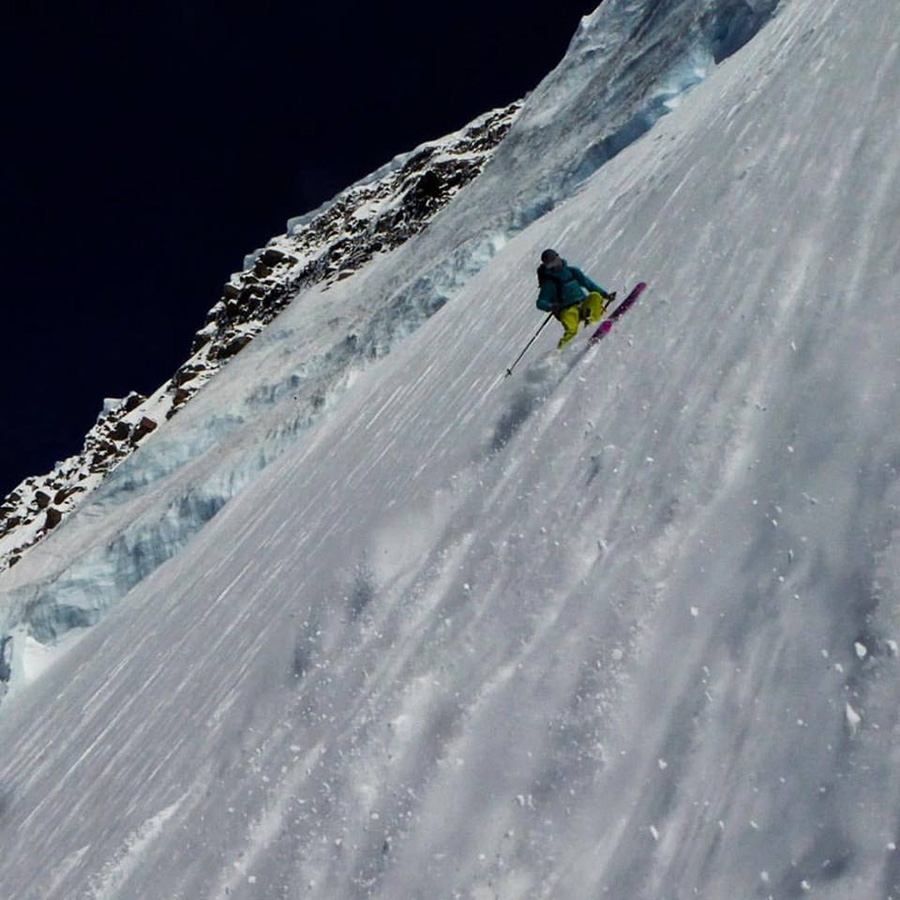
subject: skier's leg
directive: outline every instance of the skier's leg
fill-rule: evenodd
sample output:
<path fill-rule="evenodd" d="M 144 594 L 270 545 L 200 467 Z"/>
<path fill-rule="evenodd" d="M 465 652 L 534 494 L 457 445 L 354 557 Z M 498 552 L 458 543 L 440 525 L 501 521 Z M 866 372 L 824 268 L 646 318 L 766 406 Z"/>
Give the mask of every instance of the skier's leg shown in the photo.
<path fill-rule="evenodd" d="M 560 311 L 558 318 L 564 329 L 564 333 L 557 346 L 561 348 L 567 344 L 577 333 L 580 322 L 580 309 L 578 303 Z"/>
<path fill-rule="evenodd" d="M 602 295 L 597 292 L 591 292 L 582 302 L 581 307 L 586 314 L 584 317 L 588 323 L 593 323 L 599 321 L 605 311 L 605 301 Z"/>

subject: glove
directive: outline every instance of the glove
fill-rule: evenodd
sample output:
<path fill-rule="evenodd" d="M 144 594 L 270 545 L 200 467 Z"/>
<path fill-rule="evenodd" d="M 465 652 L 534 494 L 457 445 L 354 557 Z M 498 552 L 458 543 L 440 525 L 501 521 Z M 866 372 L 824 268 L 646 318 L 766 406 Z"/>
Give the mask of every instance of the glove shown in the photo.
<path fill-rule="evenodd" d="M 561 304 L 554 302 L 551 307 L 551 311 L 555 318 L 559 318 L 560 313 L 562 309 Z"/>

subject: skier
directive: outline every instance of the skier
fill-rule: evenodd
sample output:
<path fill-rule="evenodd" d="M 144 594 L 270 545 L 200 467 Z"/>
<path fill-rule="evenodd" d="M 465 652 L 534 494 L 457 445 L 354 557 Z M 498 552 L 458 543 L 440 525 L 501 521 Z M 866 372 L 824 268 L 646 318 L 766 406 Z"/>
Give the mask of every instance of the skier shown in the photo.
<path fill-rule="evenodd" d="M 541 264 L 537 270 L 540 291 L 536 304 L 537 308 L 545 312 L 550 312 L 563 324 L 564 332 L 557 346 L 561 349 L 576 335 L 581 322 L 590 323 L 597 322 L 615 296 L 596 284 L 579 269 L 570 265 L 553 249 L 545 249 L 541 255 Z"/>

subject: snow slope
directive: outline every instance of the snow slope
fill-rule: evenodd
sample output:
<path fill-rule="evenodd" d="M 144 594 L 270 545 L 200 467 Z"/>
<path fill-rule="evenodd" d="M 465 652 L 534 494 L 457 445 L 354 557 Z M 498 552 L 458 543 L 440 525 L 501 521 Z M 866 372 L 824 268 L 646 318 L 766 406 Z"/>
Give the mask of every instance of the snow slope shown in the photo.
<path fill-rule="evenodd" d="M 354 371 L 330 408 L 172 558 L 157 567 L 39 678 L 5 700 L 0 725 L 0 889 L 5 898 L 405 897 L 534 898 L 898 897 L 898 525 L 897 348 L 900 223 L 900 24 L 894 0 L 785 0 L 772 22 L 647 133 L 493 253 L 458 293 L 385 359 Z M 134 456 L 134 467 L 152 444 L 200 442 L 212 411 L 231 416 L 259 371 L 288 373 L 309 348 L 302 341 L 328 304 L 371 301 L 470 218 L 501 206 L 491 188 L 532 155 L 552 169 L 537 125 L 508 148 L 419 238 L 330 290 L 306 293 Z M 651 289 L 596 351 L 555 353 L 549 327 L 511 380 L 501 374 L 541 320 L 531 309 L 536 255 L 553 244 L 611 289 L 645 277 Z M 73 517 L 30 555 L 79 556 L 79 534 L 116 541 L 116 492 L 110 487 L 92 532 Z M 237 429 L 212 451 L 189 459 L 198 485 L 230 476 L 231 442 L 255 438 Z M 657 5 L 607 2 L 585 25 L 599 36 L 606 20 Z M 289 428 L 284 393 L 254 428 Z M 529 128 L 541 111 L 527 104 L 516 127 Z M 145 501 L 165 505 L 165 478 Z M 559 78 L 535 92 L 538 106 Z"/>

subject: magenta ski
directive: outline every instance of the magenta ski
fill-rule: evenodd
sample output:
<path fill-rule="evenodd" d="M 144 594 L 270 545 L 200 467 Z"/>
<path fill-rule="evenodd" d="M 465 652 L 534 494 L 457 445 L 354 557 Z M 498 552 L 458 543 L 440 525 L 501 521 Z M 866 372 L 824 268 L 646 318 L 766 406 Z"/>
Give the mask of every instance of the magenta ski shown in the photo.
<path fill-rule="evenodd" d="M 646 282 L 642 282 L 637 283 L 626 297 L 598 327 L 589 338 L 589 345 L 593 345 L 599 341 L 611 331 L 615 320 L 627 312 L 639 298 L 647 286 Z"/>

